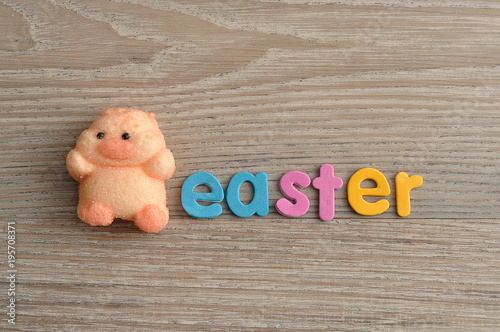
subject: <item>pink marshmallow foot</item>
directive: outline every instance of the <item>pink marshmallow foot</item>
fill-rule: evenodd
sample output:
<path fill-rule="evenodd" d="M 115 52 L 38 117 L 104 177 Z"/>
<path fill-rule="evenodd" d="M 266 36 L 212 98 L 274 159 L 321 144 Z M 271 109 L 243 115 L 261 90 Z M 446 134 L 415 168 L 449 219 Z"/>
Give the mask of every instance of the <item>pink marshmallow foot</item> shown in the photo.
<path fill-rule="evenodd" d="M 107 226 L 111 224 L 114 219 L 114 215 L 113 210 L 102 203 L 98 201 L 94 201 L 90 204 L 81 211 L 81 219 L 85 222 L 92 226 Z"/>
<path fill-rule="evenodd" d="M 158 206 L 153 204 L 145 205 L 142 210 L 135 216 L 134 221 L 137 227 L 146 232 L 151 233 L 155 233 L 159 231 L 164 228 L 168 221 L 169 216 L 168 209 L 162 210 Z"/>

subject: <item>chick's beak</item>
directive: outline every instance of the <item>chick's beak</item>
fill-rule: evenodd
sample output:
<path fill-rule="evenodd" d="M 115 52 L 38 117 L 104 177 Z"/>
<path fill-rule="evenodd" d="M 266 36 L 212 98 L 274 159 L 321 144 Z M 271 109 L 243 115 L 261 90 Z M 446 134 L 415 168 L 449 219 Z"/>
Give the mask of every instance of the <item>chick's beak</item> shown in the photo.
<path fill-rule="evenodd" d="M 123 160 L 131 158 L 135 156 L 137 152 L 137 145 L 130 141 L 117 138 L 108 138 L 103 140 L 98 144 L 97 149 L 100 154 L 107 158 L 118 160 Z"/>

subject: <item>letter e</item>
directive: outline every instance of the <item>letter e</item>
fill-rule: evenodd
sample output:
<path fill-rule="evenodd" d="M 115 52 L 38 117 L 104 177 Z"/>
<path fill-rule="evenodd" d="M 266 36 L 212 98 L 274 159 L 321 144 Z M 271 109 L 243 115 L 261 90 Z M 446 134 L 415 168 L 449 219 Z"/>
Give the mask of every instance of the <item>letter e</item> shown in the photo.
<path fill-rule="evenodd" d="M 217 178 L 208 172 L 197 172 L 188 177 L 183 184 L 181 194 L 181 202 L 184 209 L 191 216 L 198 218 L 213 218 L 219 216 L 222 212 L 221 204 L 215 203 L 205 206 L 200 205 L 197 201 L 221 202 L 224 198 L 224 193 L 221 185 Z M 197 186 L 204 184 L 210 187 L 211 192 L 207 193 L 194 192 L 194 190 Z"/>
<path fill-rule="evenodd" d="M 369 203 L 363 199 L 363 196 L 386 196 L 390 194 L 390 187 L 384 175 L 378 170 L 371 168 L 363 168 L 353 174 L 348 183 L 347 191 L 349 203 L 355 212 L 362 215 L 368 215 L 368 216 L 381 214 L 387 210 L 389 206 L 389 202 L 385 198 L 373 203 Z M 365 179 L 370 179 L 376 182 L 376 188 L 361 188 L 360 185 Z"/>

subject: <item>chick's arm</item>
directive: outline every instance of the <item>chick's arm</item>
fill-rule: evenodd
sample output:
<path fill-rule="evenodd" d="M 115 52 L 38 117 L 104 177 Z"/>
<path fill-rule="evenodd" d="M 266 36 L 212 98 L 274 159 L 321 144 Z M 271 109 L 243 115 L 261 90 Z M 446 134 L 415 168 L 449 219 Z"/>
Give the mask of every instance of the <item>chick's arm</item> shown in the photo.
<path fill-rule="evenodd" d="M 96 166 L 85 159 L 81 153 L 77 149 L 72 149 L 67 156 L 66 161 L 67 168 L 70 175 L 77 181 L 81 181 L 84 177 L 88 175 L 95 170 Z"/>
<path fill-rule="evenodd" d="M 175 170 L 175 161 L 172 153 L 169 149 L 165 148 L 158 153 L 146 163 L 143 167 L 144 171 L 150 176 L 157 179 L 164 180 L 171 178 Z"/>

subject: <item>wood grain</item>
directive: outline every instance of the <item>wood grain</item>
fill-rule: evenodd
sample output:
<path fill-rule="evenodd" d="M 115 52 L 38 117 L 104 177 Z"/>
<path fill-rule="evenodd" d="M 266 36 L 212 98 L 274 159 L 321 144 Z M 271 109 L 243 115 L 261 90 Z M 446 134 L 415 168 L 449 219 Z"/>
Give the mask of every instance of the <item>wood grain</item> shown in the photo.
<path fill-rule="evenodd" d="M 84 330 L 101 331 L 124 330 L 219 330 L 494 331 L 500 330 L 500 7 L 497 1 L 339 1 L 201 1 L 1 0 L 0 5 L 0 159 L 0 203 L 3 239 L 7 239 L 7 222 L 16 222 L 16 325 L 7 323 L 7 256 L 4 249 L 0 297 L 3 304 L 1 330 Z M 105 108 L 122 106 L 154 111 L 177 161 L 177 172 L 167 185 L 171 221 L 161 233 L 152 236 L 141 232 L 130 222 L 118 220 L 106 228 L 90 228 L 76 217 L 77 185 L 65 170 L 65 158 L 78 136 Z M 336 219 L 324 223 L 318 218 L 318 191 L 310 187 L 303 190 L 311 200 L 311 209 L 302 218 L 285 218 L 273 206 L 282 195 L 277 184 L 282 174 L 297 169 L 315 178 L 322 164 L 331 163 L 345 184 L 353 173 L 363 167 L 375 167 L 385 174 L 392 188 L 389 211 L 375 217 L 358 216 L 348 205 L 345 186 L 336 193 Z M 212 220 L 197 220 L 187 215 L 180 203 L 180 189 L 185 178 L 196 171 L 207 171 L 217 176 L 224 188 L 237 171 L 266 172 L 269 177 L 270 212 L 266 217 L 237 218 L 223 202 L 224 214 Z M 407 219 L 396 216 L 393 176 L 402 171 L 423 176 L 425 184 L 412 192 L 412 213 Z"/>

